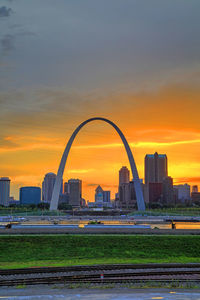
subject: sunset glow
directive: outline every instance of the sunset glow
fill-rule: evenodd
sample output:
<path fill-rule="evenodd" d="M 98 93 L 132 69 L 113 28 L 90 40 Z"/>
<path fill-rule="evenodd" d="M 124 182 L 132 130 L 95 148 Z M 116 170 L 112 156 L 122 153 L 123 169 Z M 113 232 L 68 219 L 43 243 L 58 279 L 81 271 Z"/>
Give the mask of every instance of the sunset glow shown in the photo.
<path fill-rule="evenodd" d="M 57 7 L 54 1 L 49 1 L 46 11 L 46 1 L 3 1 L 7 14 L 0 16 L 0 129 L 0 175 L 11 177 L 11 194 L 19 198 L 19 187 L 29 185 L 41 186 L 44 175 L 49 172 L 57 172 L 61 157 L 68 140 L 76 127 L 85 120 L 92 117 L 105 117 L 117 124 L 128 140 L 137 165 L 140 177 L 144 179 L 144 158 L 147 153 L 166 153 L 168 158 L 169 175 L 173 177 L 175 183 L 200 184 L 200 112 L 200 64 L 199 17 L 200 3 L 196 1 L 157 1 L 155 5 L 147 1 L 128 1 L 128 3 L 111 1 L 78 1 L 78 6 L 72 1 L 62 1 Z M 72 147 L 65 170 L 64 179 L 78 178 L 83 180 L 83 197 L 93 202 L 95 189 L 98 184 L 112 192 L 112 199 L 117 191 L 119 170 L 123 165 L 129 167 L 125 151 L 118 136 L 110 126 L 97 121 L 86 126 L 78 135 Z"/>

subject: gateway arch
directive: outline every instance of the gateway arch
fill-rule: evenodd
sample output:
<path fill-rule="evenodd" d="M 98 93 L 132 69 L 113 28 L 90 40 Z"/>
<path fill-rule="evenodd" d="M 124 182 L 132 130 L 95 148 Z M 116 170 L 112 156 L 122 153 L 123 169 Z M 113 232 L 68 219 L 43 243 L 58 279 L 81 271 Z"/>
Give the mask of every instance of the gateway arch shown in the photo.
<path fill-rule="evenodd" d="M 136 198 L 137 202 L 138 210 L 143 211 L 145 210 L 145 206 L 142 189 L 141 187 L 141 183 L 139 179 L 138 173 L 134 159 L 131 150 L 127 141 L 124 135 L 120 129 L 111 121 L 105 118 L 98 117 L 94 117 L 87 120 L 80 124 L 75 130 L 69 140 L 64 151 L 58 170 L 54 187 L 51 200 L 50 206 L 50 210 L 57 210 L 60 191 L 61 184 L 65 166 L 69 153 L 70 149 L 75 138 L 78 133 L 87 123 L 98 120 L 105 122 L 109 124 L 116 130 L 120 137 L 124 145 L 129 161 L 134 181 L 134 185 L 136 194 Z"/>

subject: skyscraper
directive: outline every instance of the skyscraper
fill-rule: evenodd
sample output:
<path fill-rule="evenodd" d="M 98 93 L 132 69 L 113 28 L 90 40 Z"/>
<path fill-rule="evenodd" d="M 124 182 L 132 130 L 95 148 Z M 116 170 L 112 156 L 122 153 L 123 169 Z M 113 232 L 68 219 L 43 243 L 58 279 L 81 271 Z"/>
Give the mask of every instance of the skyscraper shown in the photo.
<path fill-rule="evenodd" d="M 52 173 L 47 173 L 44 178 L 44 180 L 42 184 L 42 200 L 46 202 L 50 203 L 53 190 L 53 189 L 55 182 L 56 178 L 56 174 Z"/>
<path fill-rule="evenodd" d="M 163 183 L 163 187 L 162 194 L 163 198 L 162 201 L 164 205 L 174 205 L 175 203 L 174 191 L 173 184 L 173 179 L 169 176 L 165 178 L 164 177 Z"/>
<path fill-rule="evenodd" d="M 147 154 L 145 157 L 145 184 L 152 183 L 162 183 L 164 179 L 168 176 L 167 159 L 167 158 L 166 154 L 159 154 L 156 152 L 153 154 Z"/>
<path fill-rule="evenodd" d="M 110 201 L 110 191 L 103 191 L 103 202 L 105 203 L 109 203 Z"/>
<path fill-rule="evenodd" d="M 119 187 L 121 184 L 128 183 L 130 182 L 130 172 L 126 166 L 123 166 L 119 171 Z"/>
<path fill-rule="evenodd" d="M 120 208 L 127 209 L 132 209 L 136 207 L 136 195 L 135 191 L 134 180 L 132 181 L 130 181 L 130 172 L 127 167 L 124 166 L 120 169 L 119 174 L 119 190 L 118 188 L 119 200 L 118 205 Z"/>
<path fill-rule="evenodd" d="M 69 186 L 68 182 L 65 182 L 64 185 L 64 193 L 67 194 L 69 193 Z"/>
<path fill-rule="evenodd" d="M 103 194 L 104 192 L 100 185 L 99 184 L 95 190 L 95 203 L 99 203 L 103 204 Z"/>
<path fill-rule="evenodd" d="M 7 206 L 9 205 L 10 189 L 10 179 L 7 177 L 4 177 L 0 178 L 0 205 Z"/>
<path fill-rule="evenodd" d="M 69 204 L 73 206 L 71 207 L 75 207 L 79 208 L 81 203 L 82 195 L 82 181 L 78 179 L 71 179 L 68 181 L 69 189 Z"/>

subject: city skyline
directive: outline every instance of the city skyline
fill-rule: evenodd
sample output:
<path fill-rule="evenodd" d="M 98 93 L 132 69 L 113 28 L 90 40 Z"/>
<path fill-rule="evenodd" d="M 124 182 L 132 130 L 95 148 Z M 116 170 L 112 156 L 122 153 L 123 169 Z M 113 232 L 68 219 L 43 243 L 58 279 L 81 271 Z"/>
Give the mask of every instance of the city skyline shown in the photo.
<path fill-rule="evenodd" d="M 143 0 L 121 1 L 116 0 L 106 1 L 87 0 L 83 1 L 60 1 L 59 6 L 53 0 L 33 1 L 20 0 L 16 1 L 2 0 L 0 6 L 0 136 L 0 175 L 9 177 L 16 184 L 11 184 L 11 193 L 17 197 L 19 187 L 26 185 L 40 186 L 44 174 L 51 172 L 57 173 L 58 164 L 67 141 L 74 128 L 84 120 L 93 116 L 105 117 L 111 120 L 121 128 L 129 143 L 135 159 L 140 177 L 144 178 L 143 160 L 146 153 L 166 153 L 169 160 L 169 172 L 176 182 L 200 186 L 200 159 L 199 155 L 200 139 L 199 113 L 200 109 L 200 74 L 199 70 L 200 48 L 199 32 L 200 24 L 199 12 L 200 1 L 170 0 L 162 2 L 158 0 L 147 1 Z M 117 174 L 120 167 L 128 164 L 125 152 L 116 134 L 105 124 L 92 124 L 83 130 L 72 148 L 64 178 L 81 177 L 83 181 L 83 188 L 88 198 L 92 199 L 93 184 L 112 189 L 112 195 L 117 188 Z"/>
<path fill-rule="evenodd" d="M 67 180 L 65 177 L 62 181 L 62 187 L 60 190 L 60 194 L 62 192 L 61 191 L 65 191 L 65 184 L 68 184 L 68 181 L 72 180 L 81 180 L 83 187 L 83 193 L 82 197 L 87 201 L 92 202 L 94 202 L 94 189 L 100 185 L 105 188 L 110 190 L 111 194 L 111 199 L 115 199 L 118 188 L 120 185 L 120 180 L 124 181 L 127 176 L 126 181 L 127 183 L 132 181 L 132 177 L 130 175 L 129 165 L 128 163 L 128 168 L 125 166 L 121 166 L 117 174 L 119 175 L 117 184 L 113 186 L 106 184 L 97 183 L 93 183 L 90 187 L 91 192 L 90 197 L 91 198 L 87 197 L 85 191 L 84 192 L 85 185 L 82 179 L 83 178 L 79 176 L 69 177 Z M 147 157 L 148 157 L 152 158 L 157 156 L 166 159 L 166 171 L 168 168 L 168 159 L 166 154 L 159 154 L 156 152 L 153 154 L 146 154 L 144 158 L 144 177 L 139 177 L 141 181 L 142 179 L 143 184 L 145 184 L 145 165 L 147 168 L 146 161 Z M 41 181 L 38 185 L 34 185 L 36 186 L 40 187 L 42 191 L 44 189 L 43 185 L 47 176 L 54 178 L 54 182 L 55 184 L 56 173 L 50 172 L 43 174 L 43 181 Z M 16 184 L 13 181 L 8 178 L 11 182 L 10 191 L 10 197 L 14 196 L 15 199 L 18 200 L 19 196 L 20 189 L 24 187 L 33 187 L 35 186 L 30 184 L 25 186 L 19 186 L 19 190 L 16 191 L 17 197 L 12 193 L 12 184 Z M 51 196 L 53 189 L 53 184 L 50 190 L 50 195 L 48 198 L 49 200 L 46 199 L 47 197 L 43 199 L 43 193 L 42 196 L 42 201 L 46 201 L 50 203 Z M 189 182 L 183 181 L 185 182 L 180 182 L 174 181 L 173 183 L 176 187 L 179 183 L 182 187 L 183 184 L 189 184 Z M 198 185 L 190 184 L 191 188 L 198 189 Z M 124 174 L 124 170 L 129 175 L 125 175 L 125 173 L 121 178 L 120 172 Z M 162 179 L 166 178 L 165 177 L 169 178 L 167 174 L 167 172 Z M 154 170 L 151 168 L 148 172 L 151 170 L 154 174 Z M 160 179 L 158 182 L 162 181 L 160 177 Z M 152 182 L 154 181 L 149 181 Z"/>

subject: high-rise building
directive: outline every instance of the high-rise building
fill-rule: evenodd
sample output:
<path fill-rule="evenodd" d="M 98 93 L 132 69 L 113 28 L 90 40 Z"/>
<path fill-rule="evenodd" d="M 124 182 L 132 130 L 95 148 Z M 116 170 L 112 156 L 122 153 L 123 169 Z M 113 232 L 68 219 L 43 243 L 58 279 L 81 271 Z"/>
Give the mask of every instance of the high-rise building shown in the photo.
<path fill-rule="evenodd" d="M 95 203 L 93 205 L 99 207 L 110 207 L 111 203 L 110 202 L 110 191 L 104 191 L 100 185 L 99 184 L 95 190 Z M 93 204 L 89 204 L 91 205 Z"/>
<path fill-rule="evenodd" d="M 4 177 L 0 178 L 0 205 L 7 206 L 9 205 L 10 189 L 10 179 L 7 177 Z"/>
<path fill-rule="evenodd" d="M 27 205 L 34 204 L 36 205 L 40 203 L 41 201 L 41 188 L 39 187 L 34 187 L 31 186 L 27 187 L 21 187 L 20 190 L 20 205 Z"/>
<path fill-rule="evenodd" d="M 42 183 L 42 200 L 46 202 L 50 203 L 52 195 L 55 182 L 56 178 L 56 174 L 55 174 L 51 172 L 46 174 Z M 60 194 L 64 193 L 63 192 L 63 181 L 61 184 Z"/>
<path fill-rule="evenodd" d="M 119 187 L 121 184 L 128 183 L 130 182 L 130 172 L 126 166 L 123 166 L 119 171 Z"/>
<path fill-rule="evenodd" d="M 68 181 L 69 189 L 69 204 L 73 206 L 71 207 L 75 207 L 79 208 L 81 203 L 82 195 L 82 181 L 78 179 L 71 179 Z"/>
<path fill-rule="evenodd" d="M 145 184 L 152 183 L 162 183 L 164 179 L 168 176 L 167 157 L 165 154 L 159 154 L 156 152 L 153 154 L 147 154 L 145 157 Z"/>
<path fill-rule="evenodd" d="M 95 203 L 102 203 L 103 205 L 103 192 L 104 192 L 100 185 L 99 184 L 95 190 Z"/>
<path fill-rule="evenodd" d="M 162 192 L 163 184 L 158 182 L 152 182 L 154 183 L 149 183 L 148 196 L 149 198 L 147 202 L 149 202 L 150 206 L 153 203 L 161 203 L 162 201 Z"/>
<path fill-rule="evenodd" d="M 174 185 L 174 189 L 177 191 L 178 201 L 182 203 L 183 204 L 184 204 L 189 201 L 191 200 L 190 193 L 190 185 L 186 184 L 182 184 L 180 185 Z"/>
<path fill-rule="evenodd" d="M 121 185 L 119 187 L 119 204 L 120 208 L 128 209 L 130 204 L 131 198 L 130 187 L 130 183 L 121 183 Z"/>
<path fill-rule="evenodd" d="M 42 184 L 42 200 L 46 202 L 50 203 L 51 199 L 54 186 L 56 178 L 56 174 L 50 172 L 45 175 L 44 180 Z"/>
<path fill-rule="evenodd" d="M 65 182 L 64 185 L 64 194 L 68 194 L 69 192 L 69 186 L 68 182 Z"/>
<path fill-rule="evenodd" d="M 163 190 L 162 195 L 163 193 L 162 197 L 163 195 L 162 203 L 165 205 L 174 205 L 175 203 L 174 191 L 173 184 L 173 180 L 172 178 L 168 176 L 169 177 L 164 178 L 163 183 Z"/>
<path fill-rule="evenodd" d="M 119 207 L 122 208 L 128 208 L 128 204 L 130 203 L 130 188 L 129 184 L 130 180 L 130 172 L 126 166 L 123 166 L 119 171 L 119 185 L 118 189 L 119 195 Z"/>
<path fill-rule="evenodd" d="M 103 191 L 103 202 L 106 203 L 110 203 L 110 191 Z"/>

